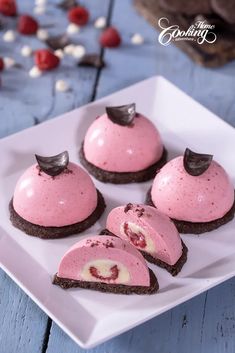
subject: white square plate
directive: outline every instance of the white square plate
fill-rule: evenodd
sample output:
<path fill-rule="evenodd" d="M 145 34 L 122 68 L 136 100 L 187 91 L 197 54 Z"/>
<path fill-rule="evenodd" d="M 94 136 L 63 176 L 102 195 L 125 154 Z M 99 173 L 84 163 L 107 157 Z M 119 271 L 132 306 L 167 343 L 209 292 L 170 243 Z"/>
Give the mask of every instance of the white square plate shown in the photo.
<path fill-rule="evenodd" d="M 132 101 L 137 103 L 137 109 L 155 122 L 160 131 L 171 158 L 184 152 L 186 146 L 201 152 L 213 153 L 215 159 L 225 167 L 235 183 L 235 169 L 234 158 L 231 152 L 235 150 L 235 133 L 234 129 L 161 77 L 153 77 L 95 102 L 75 110 L 55 119 L 0 140 L 0 158 L 1 162 L 0 179 L 0 265 L 14 280 L 56 323 L 82 347 L 90 348 L 162 313 L 235 275 L 235 239 L 234 230 L 235 220 L 215 231 L 200 236 L 184 235 L 183 239 L 189 248 L 188 261 L 179 275 L 174 279 L 167 272 L 151 265 L 159 280 L 160 290 L 157 294 L 150 296 L 131 295 L 131 296 L 108 294 L 79 289 L 66 291 L 51 284 L 52 277 L 64 252 L 81 237 L 81 235 L 57 240 L 42 240 L 27 236 L 12 226 L 9 220 L 8 205 L 18 178 L 23 171 L 34 162 L 34 153 L 52 155 L 67 149 L 70 154 L 70 160 L 78 163 L 78 150 L 86 130 L 95 117 L 104 112 L 105 105 L 121 105 Z M 143 202 L 150 183 L 119 186 L 94 181 L 105 197 L 107 204 L 107 209 L 101 220 L 86 233 L 95 233 L 104 227 L 107 213 L 114 207 L 129 202 Z"/>

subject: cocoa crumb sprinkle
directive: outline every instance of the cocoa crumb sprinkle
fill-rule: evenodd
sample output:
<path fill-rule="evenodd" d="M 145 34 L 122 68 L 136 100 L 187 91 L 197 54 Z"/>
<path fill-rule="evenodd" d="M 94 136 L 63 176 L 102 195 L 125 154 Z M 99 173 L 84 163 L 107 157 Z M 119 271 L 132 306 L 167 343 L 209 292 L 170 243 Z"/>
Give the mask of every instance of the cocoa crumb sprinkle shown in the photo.
<path fill-rule="evenodd" d="M 133 204 L 131 203 L 129 203 L 125 206 L 124 211 L 126 213 L 133 208 Z"/>

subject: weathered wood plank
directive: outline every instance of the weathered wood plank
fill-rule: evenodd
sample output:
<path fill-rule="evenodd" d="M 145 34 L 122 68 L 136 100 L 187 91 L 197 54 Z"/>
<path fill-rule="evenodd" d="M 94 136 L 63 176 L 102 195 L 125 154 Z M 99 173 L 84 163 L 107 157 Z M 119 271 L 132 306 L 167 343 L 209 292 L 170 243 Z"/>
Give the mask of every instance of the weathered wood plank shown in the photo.
<path fill-rule="evenodd" d="M 217 353 L 233 352 L 235 347 L 234 339 L 235 329 L 235 310 L 234 306 L 235 288 L 235 280 L 233 279 L 177 307 L 158 317 L 99 346 L 89 350 L 84 350 L 78 347 L 58 326 L 53 323 L 47 352 L 51 353 L 58 352 L 81 353 L 99 353 L 103 352 L 116 353 L 122 352 L 135 353 L 141 353 L 144 351 L 154 353 L 173 353 L 177 352 L 186 353 L 212 352 Z"/>
<path fill-rule="evenodd" d="M 0 272 L 0 352 L 5 353 L 29 353 L 36 352 L 40 353 L 42 350 L 47 321 L 47 317 L 32 301 L 1 269 Z"/>

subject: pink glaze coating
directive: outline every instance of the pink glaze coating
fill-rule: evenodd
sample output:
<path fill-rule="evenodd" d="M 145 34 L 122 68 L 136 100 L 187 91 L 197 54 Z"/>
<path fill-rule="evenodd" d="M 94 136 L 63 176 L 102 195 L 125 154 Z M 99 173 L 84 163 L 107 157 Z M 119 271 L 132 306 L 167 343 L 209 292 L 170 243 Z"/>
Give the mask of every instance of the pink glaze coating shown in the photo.
<path fill-rule="evenodd" d="M 174 219 L 192 222 L 208 222 L 223 217 L 231 208 L 234 202 L 234 187 L 227 173 L 217 162 L 213 161 L 207 170 L 199 176 L 190 176 L 185 170 L 183 164 L 183 157 L 181 156 L 172 160 L 165 165 L 156 176 L 153 183 L 151 194 L 152 200 L 157 209 Z"/>
<path fill-rule="evenodd" d="M 138 114 L 134 119 L 133 125 L 129 126 L 122 126 L 114 123 L 104 114 L 95 120 L 89 128 L 86 134 L 84 142 L 84 152 L 87 160 L 94 165 L 104 170 L 112 172 L 133 172 L 142 170 L 157 162 L 161 158 L 163 151 L 163 146 L 160 135 L 158 131 L 151 121 L 142 115 Z"/>
<path fill-rule="evenodd" d="M 126 222 L 130 222 L 142 228 L 147 236 L 150 238 L 153 243 L 154 250 L 150 252 L 143 248 L 137 247 L 139 249 L 150 253 L 154 257 L 170 265 L 174 265 L 182 255 L 182 248 L 181 239 L 175 226 L 169 217 L 160 212 L 156 208 L 146 205 L 133 205 L 132 208 L 126 211 L 126 206 L 121 206 L 114 209 L 109 213 L 106 224 L 106 228 L 115 235 L 127 241 L 131 242 L 127 235 L 124 234 L 122 230 L 122 225 Z M 142 215 L 139 218 L 138 214 L 140 209 L 144 210 Z"/>
<path fill-rule="evenodd" d="M 130 275 L 127 285 L 132 285 L 149 286 L 150 284 L 149 271 L 146 263 L 142 255 L 132 246 L 127 242 L 116 237 L 104 236 L 89 236 L 89 237 L 81 240 L 66 252 L 61 261 L 59 266 L 58 277 L 77 280 L 84 280 L 81 276 L 81 272 L 85 265 L 91 261 L 100 260 L 104 259 L 113 261 L 123 265 L 126 267 Z"/>
<path fill-rule="evenodd" d="M 39 172 L 39 168 L 36 164 L 27 169 L 18 181 L 14 191 L 13 204 L 15 211 L 24 219 L 34 224 L 47 227 L 49 226 L 60 227 L 80 222 L 87 218 L 95 209 L 97 205 L 97 192 L 92 180 L 88 174 L 80 167 L 73 163 L 69 163 L 67 170 L 55 177 L 51 177 L 43 172 Z"/>

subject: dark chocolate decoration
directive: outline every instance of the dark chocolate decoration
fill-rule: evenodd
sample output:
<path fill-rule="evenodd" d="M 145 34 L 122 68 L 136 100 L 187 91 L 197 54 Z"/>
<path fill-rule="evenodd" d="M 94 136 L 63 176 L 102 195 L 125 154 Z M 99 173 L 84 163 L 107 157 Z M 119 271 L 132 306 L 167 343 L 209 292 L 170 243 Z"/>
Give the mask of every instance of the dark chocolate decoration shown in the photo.
<path fill-rule="evenodd" d="M 45 41 L 48 46 L 52 49 L 55 50 L 60 49 L 64 49 L 64 47 L 71 43 L 70 42 L 68 36 L 65 34 L 60 35 L 51 37 L 50 37 Z"/>
<path fill-rule="evenodd" d="M 136 114 L 136 109 L 135 103 L 133 103 L 131 104 L 113 107 L 106 107 L 106 112 L 110 120 L 114 123 L 124 126 L 131 125 L 133 121 Z"/>
<path fill-rule="evenodd" d="M 74 7 L 78 5 L 77 1 L 75 0 L 64 0 L 60 2 L 57 6 L 62 9 L 66 11 L 69 10 Z"/>
<path fill-rule="evenodd" d="M 209 167 L 213 158 L 213 155 L 196 153 L 192 151 L 188 148 L 186 148 L 184 155 L 184 167 L 188 174 L 192 175 L 193 176 L 198 176 L 204 173 Z"/>
<path fill-rule="evenodd" d="M 81 59 L 78 64 L 78 66 L 90 67 L 99 68 L 103 68 L 105 65 L 105 63 L 101 56 L 97 54 L 85 54 Z"/>
<path fill-rule="evenodd" d="M 69 155 L 67 151 L 65 151 L 57 155 L 49 157 L 45 157 L 37 155 L 35 155 L 37 161 L 40 169 L 41 170 L 47 174 L 51 176 L 56 176 L 60 174 L 67 168 L 69 161 Z"/>

